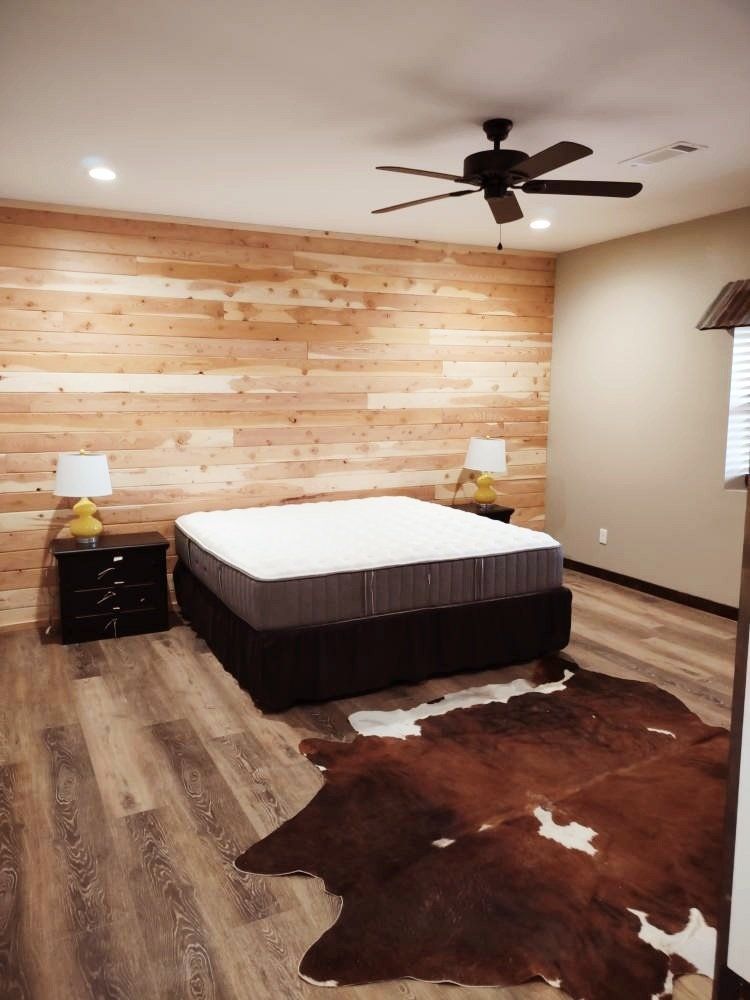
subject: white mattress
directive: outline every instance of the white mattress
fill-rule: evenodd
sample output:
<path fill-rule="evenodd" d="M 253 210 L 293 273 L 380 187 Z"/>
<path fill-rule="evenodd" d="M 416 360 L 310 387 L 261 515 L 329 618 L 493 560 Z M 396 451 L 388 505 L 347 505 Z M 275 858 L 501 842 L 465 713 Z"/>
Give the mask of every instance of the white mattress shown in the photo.
<path fill-rule="evenodd" d="M 465 511 L 405 497 L 383 497 L 185 514 L 176 520 L 177 551 L 190 570 L 237 614 L 258 629 L 300 626 L 514 595 L 549 589 L 561 585 L 562 553 L 558 543 L 547 534 L 495 521 Z"/>
<path fill-rule="evenodd" d="M 466 511 L 406 497 L 381 497 L 193 513 L 177 518 L 178 529 L 224 563 L 260 580 L 281 580 L 440 561 L 557 547 L 558 543 L 548 534 L 488 519 Z"/>

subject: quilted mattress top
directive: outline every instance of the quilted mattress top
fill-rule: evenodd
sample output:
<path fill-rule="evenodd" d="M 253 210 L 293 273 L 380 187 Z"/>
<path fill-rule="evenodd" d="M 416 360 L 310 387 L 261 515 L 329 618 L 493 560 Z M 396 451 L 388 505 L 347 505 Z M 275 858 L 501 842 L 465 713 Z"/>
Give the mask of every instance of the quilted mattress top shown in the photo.
<path fill-rule="evenodd" d="M 545 533 L 499 522 L 459 509 L 406 497 L 375 497 L 369 498 L 193 513 L 180 516 L 176 523 L 182 533 L 223 562 L 259 580 L 280 580 L 411 564 L 435 562 L 524 551 L 560 547 L 557 541 Z"/>

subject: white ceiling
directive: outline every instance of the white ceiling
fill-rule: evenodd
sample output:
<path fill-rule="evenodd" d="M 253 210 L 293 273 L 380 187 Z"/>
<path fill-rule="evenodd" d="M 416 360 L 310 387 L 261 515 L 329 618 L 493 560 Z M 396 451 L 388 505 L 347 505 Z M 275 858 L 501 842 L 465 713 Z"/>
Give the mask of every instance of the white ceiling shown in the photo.
<path fill-rule="evenodd" d="M 439 202 L 380 217 L 368 214 L 373 207 L 451 190 L 451 182 L 375 172 L 374 165 L 387 163 L 460 173 L 464 156 L 488 145 L 479 125 L 488 116 L 510 117 L 517 123 L 507 145 L 531 153 L 564 138 L 588 144 L 595 154 L 550 177 L 642 180 L 646 190 L 631 201 L 520 195 L 527 217 L 546 216 L 554 223 L 546 232 L 531 231 L 526 220 L 504 227 L 505 246 L 562 250 L 750 204 L 750 3 L 746 0 L 269 0 L 5 0 L 0 5 L 0 197 L 228 221 L 492 245 L 498 233 L 482 197 Z M 691 140 L 710 148 L 638 171 L 617 161 L 678 140 Z M 118 170 L 118 180 L 107 186 L 89 179 L 81 161 L 98 155 Z"/>

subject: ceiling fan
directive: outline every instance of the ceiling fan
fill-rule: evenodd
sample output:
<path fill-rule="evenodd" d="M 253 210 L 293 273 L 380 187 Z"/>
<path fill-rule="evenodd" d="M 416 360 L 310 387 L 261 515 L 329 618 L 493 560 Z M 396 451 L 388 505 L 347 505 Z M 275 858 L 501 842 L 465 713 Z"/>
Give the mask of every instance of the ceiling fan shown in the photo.
<path fill-rule="evenodd" d="M 511 119 L 497 118 L 484 121 L 483 126 L 486 136 L 493 144 L 493 149 L 470 154 L 464 161 L 462 176 L 439 172 L 394 166 L 378 166 L 377 169 L 449 180 L 472 187 L 405 202 L 374 210 L 372 214 L 380 214 L 447 198 L 464 196 L 482 191 L 496 222 L 501 225 L 521 219 L 524 215 L 513 189 L 532 194 L 577 195 L 628 198 L 641 192 L 642 183 L 568 180 L 537 180 L 539 176 L 592 154 L 593 150 L 581 144 L 569 141 L 559 142 L 531 156 L 519 151 L 500 148 L 500 143 L 506 139 L 513 125 Z M 502 243 L 498 242 L 498 249 L 502 249 Z"/>

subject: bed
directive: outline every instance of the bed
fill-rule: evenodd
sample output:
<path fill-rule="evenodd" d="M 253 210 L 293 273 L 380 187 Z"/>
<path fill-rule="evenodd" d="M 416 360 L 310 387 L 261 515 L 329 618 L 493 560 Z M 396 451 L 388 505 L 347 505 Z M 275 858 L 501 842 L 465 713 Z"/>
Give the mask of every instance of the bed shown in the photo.
<path fill-rule="evenodd" d="M 178 560 L 174 573 L 175 590 L 184 616 L 264 712 L 280 711 L 300 702 L 351 696 L 400 682 L 528 660 L 565 647 L 570 631 L 570 592 L 562 586 L 562 550 L 550 535 L 480 517 L 472 513 L 406 497 L 381 497 L 187 514 L 177 519 L 175 535 Z"/>

